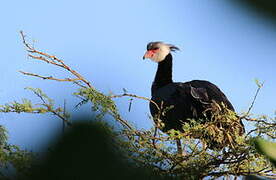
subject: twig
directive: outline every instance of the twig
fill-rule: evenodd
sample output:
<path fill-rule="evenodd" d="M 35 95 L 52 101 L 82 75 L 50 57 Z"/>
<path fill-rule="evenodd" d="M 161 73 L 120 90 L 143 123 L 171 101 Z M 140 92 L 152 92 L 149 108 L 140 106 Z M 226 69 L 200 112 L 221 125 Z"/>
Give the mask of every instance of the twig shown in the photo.
<path fill-rule="evenodd" d="M 82 80 L 80 79 L 75 79 L 67 78 L 63 79 L 55 78 L 51 76 L 43 76 L 36 74 L 31 73 L 22 71 L 18 71 L 21 73 L 25 75 L 37 77 L 45 80 L 48 79 L 48 80 L 63 81 L 76 82 L 74 81 Z"/>
<path fill-rule="evenodd" d="M 155 142 L 156 139 L 155 138 L 157 134 L 157 130 L 158 130 L 156 126 L 154 128 L 154 137 L 153 135 L 154 139 L 152 139 L 153 146 L 156 150 L 156 140 Z"/>
<path fill-rule="evenodd" d="M 276 123 L 270 123 L 264 120 L 251 118 L 246 117 L 242 118 L 248 121 L 251 121 L 265 124 L 266 125 L 272 126 L 276 126 Z"/>
<path fill-rule="evenodd" d="M 68 126 L 72 126 L 73 124 L 64 117 L 55 111 L 51 111 L 53 115 L 55 115 L 59 117 L 61 120 L 62 118 L 62 121 L 66 123 Z"/>
<path fill-rule="evenodd" d="M 131 98 L 129 104 L 128 112 L 129 111 L 130 113 L 131 110 L 133 98 Z"/>
<path fill-rule="evenodd" d="M 154 104 L 159 111 L 160 109 L 157 103 L 150 99 L 145 97 L 139 96 L 133 94 L 125 93 L 124 93 L 120 95 L 112 95 L 108 97 L 113 98 L 117 98 L 126 96 L 131 97 L 132 97 L 140 99 L 146 100 Z"/>
<path fill-rule="evenodd" d="M 264 174 L 258 171 L 257 172 L 243 171 L 237 173 L 229 171 L 226 171 L 222 172 L 212 172 L 205 175 L 204 177 L 212 176 L 215 177 L 219 177 L 227 175 L 241 176 L 242 175 L 258 175 L 264 177 L 272 178 L 276 178 L 276 175 L 274 174 Z M 271 171 L 272 170 L 268 171 L 271 172 Z"/>
<path fill-rule="evenodd" d="M 120 117 L 120 115 L 115 112 L 114 112 L 110 110 L 111 111 L 109 111 L 112 116 L 117 120 L 118 120 L 118 122 L 122 123 L 120 124 L 127 128 L 131 130 L 136 132 L 134 128 L 126 121 Z"/>
<path fill-rule="evenodd" d="M 46 107 L 48 111 L 57 116 L 64 122 L 62 123 L 65 123 L 70 126 L 72 126 L 72 123 L 66 119 L 65 114 L 65 103 L 64 106 L 64 116 L 62 116 L 62 115 L 58 113 L 58 111 L 53 109 L 49 103 L 48 105 L 46 101 L 43 97 L 43 96 L 35 91 L 31 91 L 37 96 L 38 96 L 43 103 L 42 105 L 41 103 L 41 105 Z"/>
<path fill-rule="evenodd" d="M 253 107 L 255 102 L 260 90 L 263 86 L 263 84 L 262 84 L 259 86 L 258 87 L 255 94 L 252 102 L 245 116 L 249 115 L 250 112 Z"/>
<path fill-rule="evenodd" d="M 74 70 L 64 63 L 64 61 L 60 59 L 55 56 L 51 55 L 48 54 L 37 50 L 33 47 L 28 44 L 25 38 L 26 37 L 23 32 L 24 31 L 20 31 L 20 34 L 24 45 L 27 49 L 27 51 L 31 54 L 28 54 L 28 56 L 34 59 L 43 61 L 47 63 L 54 64 L 52 65 L 58 66 L 68 71 L 76 77 L 78 78 L 69 80 L 70 78 L 63 79 L 59 79 L 51 77 L 45 77 L 38 75 L 30 73 L 24 72 L 25 75 L 27 75 L 39 77 L 45 79 L 55 80 L 60 81 L 71 81 L 76 82 L 74 81 L 79 80 L 83 82 L 90 88 L 94 88 L 88 80 L 87 80 L 76 71 Z M 37 54 L 41 56 L 39 56 L 35 55 Z"/>
<path fill-rule="evenodd" d="M 66 117 L 66 101 L 64 98 L 64 104 L 63 113 L 63 117 Z M 66 132 L 65 131 L 65 123 L 66 122 L 62 121 L 62 133 Z"/>

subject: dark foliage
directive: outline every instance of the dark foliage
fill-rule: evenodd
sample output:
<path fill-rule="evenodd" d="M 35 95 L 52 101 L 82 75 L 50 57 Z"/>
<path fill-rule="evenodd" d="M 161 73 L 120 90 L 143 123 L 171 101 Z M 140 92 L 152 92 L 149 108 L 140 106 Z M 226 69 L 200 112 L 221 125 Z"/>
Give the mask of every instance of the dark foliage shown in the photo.
<path fill-rule="evenodd" d="M 276 20 L 275 22 L 276 16 L 276 1 L 274 0 L 236 0 L 239 4 L 245 7 L 248 7 L 253 10 L 259 15 L 261 15 L 269 20 L 276 25 Z"/>
<path fill-rule="evenodd" d="M 162 177 L 153 174 L 153 171 L 134 167 L 133 163 L 127 160 L 121 152 L 116 144 L 116 140 L 112 135 L 113 132 L 106 126 L 101 123 L 89 123 L 91 119 L 81 118 L 75 121 L 82 121 L 85 119 L 85 123 L 74 124 L 66 134 L 61 138 L 58 141 L 51 152 L 50 151 L 43 162 L 37 162 L 32 171 L 32 175 L 26 179 L 42 180 L 57 179 L 61 180 L 64 179 L 68 180 L 85 179 L 138 179 L 162 179 Z"/>

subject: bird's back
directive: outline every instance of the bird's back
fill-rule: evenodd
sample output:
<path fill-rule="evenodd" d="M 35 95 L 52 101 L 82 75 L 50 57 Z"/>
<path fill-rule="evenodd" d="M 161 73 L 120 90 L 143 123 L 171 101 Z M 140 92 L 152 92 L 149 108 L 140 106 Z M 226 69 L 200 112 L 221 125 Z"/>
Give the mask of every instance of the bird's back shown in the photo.
<path fill-rule="evenodd" d="M 152 100 L 157 103 L 159 107 L 163 106 L 163 110 L 166 108 L 164 116 L 160 117 L 165 126 L 162 130 L 166 132 L 171 129 L 182 130 L 182 126 L 184 122 L 188 122 L 190 118 L 191 119 L 203 119 L 207 117 L 203 113 L 209 106 L 211 102 L 215 101 L 219 104 L 224 103 L 228 109 L 235 111 L 232 105 L 222 91 L 215 85 L 207 81 L 199 80 L 194 80 L 189 82 L 181 83 L 170 83 L 160 88 L 156 89 L 152 92 Z M 155 116 L 157 115 L 159 110 L 157 108 L 153 103 L 150 103 L 150 110 L 152 115 Z"/>
<path fill-rule="evenodd" d="M 233 106 L 222 91 L 215 85 L 212 83 L 208 81 L 200 80 L 194 80 L 186 83 L 190 84 L 192 87 L 197 88 L 202 88 L 206 89 L 206 92 L 208 96 L 208 101 L 212 101 L 213 100 L 218 103 L 219 103 L 223 102 L 227 107 L 229 109 L 233 111 L 234 111 L 234 107 Z"/>

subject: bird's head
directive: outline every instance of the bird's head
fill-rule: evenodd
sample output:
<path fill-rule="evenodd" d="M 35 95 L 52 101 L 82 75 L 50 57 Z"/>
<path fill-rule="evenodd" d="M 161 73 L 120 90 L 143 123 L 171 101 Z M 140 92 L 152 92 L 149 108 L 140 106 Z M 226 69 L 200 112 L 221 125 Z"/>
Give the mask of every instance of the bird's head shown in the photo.
<path fill-rule="evenodd" d="M 164 43 L 159 41 L 157 42 L 151 42 L 147 44 L 147 50 L 143 57 L 143 59 L 147 58 L 150 59 L 155 62 L 159 62 L 163 61 L 168 54 L 172 51 L 180 50 L 179 49 L 179 48 L 173 45 Z"/>

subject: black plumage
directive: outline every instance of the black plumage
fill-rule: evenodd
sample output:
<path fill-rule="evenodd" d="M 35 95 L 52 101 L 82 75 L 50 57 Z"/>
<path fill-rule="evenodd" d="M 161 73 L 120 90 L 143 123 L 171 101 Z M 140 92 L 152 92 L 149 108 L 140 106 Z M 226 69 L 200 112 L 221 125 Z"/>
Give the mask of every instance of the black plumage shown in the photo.
<path fill-rule="evenodd" d="M 172 77 L 172 55 L 169 50 L 164 59 L 158 59 L 158 57 L 154 57 L 155 53 L 158 49 L 162 50 L 161 46 L 165 44 L 158 42 L 148 44 L 147 48 L 147 52 L 144 57 L 149 58 L 159 63 L 155 78 L 151 88 L 151 92 L 152 98 L 150 99 L 157 104 L 150 103 L 150 112 L 154 118 L 160 112 L 156 106 L 156 104 L 164 109 L 170 107 L 165 113 L 165 114 L 159 117 L 164 125 L 161 129 L 163 132 L 167 132 L 168 130 L 173 129 L 183 131 L 183 123 L 188 122 L 192 119 L 199 120 L 204 123 L 211 119 L 212 112 L 206 113 L 208 108 L 210 109 L 212 103 L 216 103 L 220 105 L 223 103 L 230 110 L 234 111 L 234 108 L 223 92 L 215 85 L 210 82 L 203 80 L 195 80 L 183 83 L 179 82 L 173 82 Z M 172 46 L 175 51 L 176 46 L 166 45 L 172 50 Z M 244 131 L 243 126 L 241 120 L 240 123 L 241 131 Z M 153 50 L 154 50 L 153 55 L 150 51 Z"/>
<path fill-rule="evenodd" d="M 166 132 L 171 129 L 182 130 L 183 122 L 187 122 L 191 119 L 204 119 L 206 118 L 203 113 L 209 106 L 212 100 L 219 104 L 224 103 L 228 109 L 235 111 L 232 105 L 222 91 L 215 85 L 207 81 L 201 80 L 195 80 L 183 83 L 173 82 L 172 79 L 172 55 L 168 54 L 164 60 L 158 63 L 158 67 L 156 75 L 153 83 L 151 89 L 152 95 L 151 99 L 155 102 L 160 106 L 163 100 L 163 107 L 174 106 L 164 114 L 166 115 L 161 117 L 161 119 L 165 126 L 162 130 Z M 157 107 L 152 103 L 150 103 L 150 110 L 153 117 L 158 113 Z"/>

